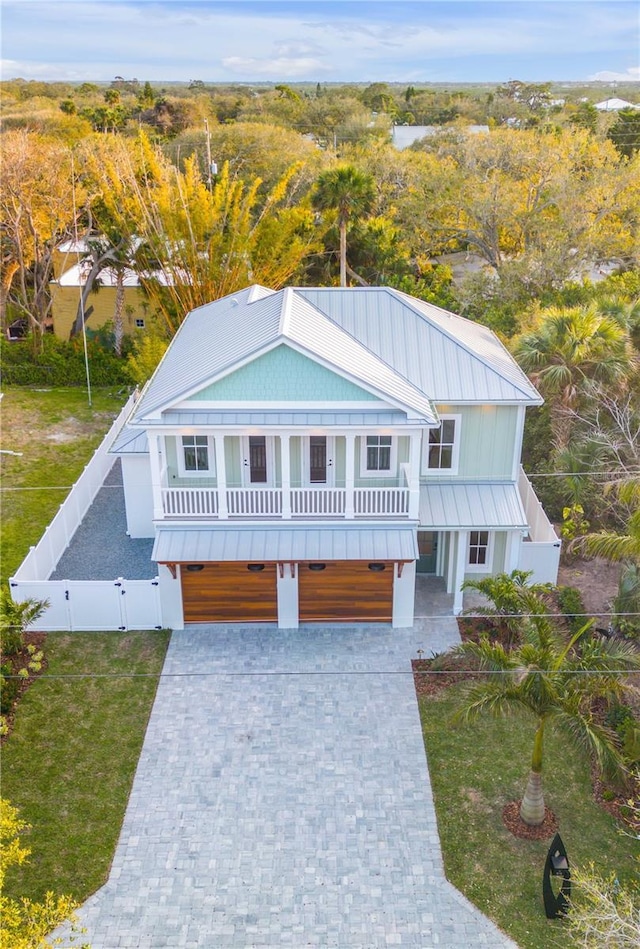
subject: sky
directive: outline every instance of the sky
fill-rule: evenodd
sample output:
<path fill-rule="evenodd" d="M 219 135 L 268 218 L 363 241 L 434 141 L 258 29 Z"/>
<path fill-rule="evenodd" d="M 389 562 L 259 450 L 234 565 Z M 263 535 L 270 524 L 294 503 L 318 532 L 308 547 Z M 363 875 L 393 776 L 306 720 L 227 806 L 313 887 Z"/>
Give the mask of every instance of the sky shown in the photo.
<path fill-rule="evenodd" d="M 450 0 L 414 2 L 399 0 L 228 0 L 224 2 L 192 0 L 1 0 L 1 78 L 79 81 L 110 81 L 116 76 L 143 81 L 268 82 L 375 82 L 502 82 L 513 78 L 525 81 L 640 81 L 640 6 L 636 0 L 492 0 Z"/>

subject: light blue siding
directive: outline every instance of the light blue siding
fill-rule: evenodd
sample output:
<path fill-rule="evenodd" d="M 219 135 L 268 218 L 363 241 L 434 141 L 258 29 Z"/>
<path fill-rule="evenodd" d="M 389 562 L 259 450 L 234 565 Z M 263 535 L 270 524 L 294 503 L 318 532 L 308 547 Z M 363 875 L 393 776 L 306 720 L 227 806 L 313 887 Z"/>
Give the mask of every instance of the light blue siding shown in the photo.
<path fill-rule="evenodd" d="M 285 404 L 289 402 L 365 402 L 378 401 L 377 397 L 287 346 L 280 345 L 217 382 L 207 386 L 189 398 L 190 402 L 212 401 L 229 402 L 277 402 Z"/>

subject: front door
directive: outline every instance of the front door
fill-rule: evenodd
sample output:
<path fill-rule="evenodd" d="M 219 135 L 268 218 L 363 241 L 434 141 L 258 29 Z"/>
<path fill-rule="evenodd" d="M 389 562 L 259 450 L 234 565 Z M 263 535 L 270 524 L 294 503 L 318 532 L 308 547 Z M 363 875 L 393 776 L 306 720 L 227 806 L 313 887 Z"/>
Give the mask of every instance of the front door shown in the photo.
<path fill-rule="evenodd" d="M 435 574 L 436 570 L 436 564 L 438 537 L 438 532 L 430 531 L 418 531 L 418 538 L 419 558 L 416 565 L 416 569 L 418 573 L 429 574 Z"/>
<path fill-rule="evenodd" d="M 326 436 L 310 436 L 309 460 L 310 472 L 310 483 L 319 483 L 326 484 L 327 480 L 327 441 Z"/>
<path fill-rule="evenodd" d="M 267 482 L 267 465 L 266 442 L 265 436 L 249 436 L 249 456 L 250 482 L 254 484 Z"/>

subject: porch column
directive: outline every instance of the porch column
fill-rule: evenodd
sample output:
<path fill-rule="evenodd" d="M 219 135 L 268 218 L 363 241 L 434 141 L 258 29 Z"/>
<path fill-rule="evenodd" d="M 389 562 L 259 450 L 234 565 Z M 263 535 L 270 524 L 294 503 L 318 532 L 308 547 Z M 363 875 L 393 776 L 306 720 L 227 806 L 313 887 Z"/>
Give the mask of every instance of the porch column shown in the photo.
<path fill-rule="evenodd" d="M 345 492 L 346 496 L 345 503 L 345 517 L 348 519 L 354 519 L 354 473 L 355 451 L 355 434 L 348 433 L 345 437 L 346 441 L 345 464 Z"/>
<path fill-rule="evenodd" d="M 458 544 L 455 563 L 453 591 L 454 597 L 453 611 L 454 615 L 458 615 L 462 612 L 463 604 L 463 593 L 460 587 L 464 580 L 465 567 L 466 563 L 469 538 L 467 530 L 458 532 Z"/>
<path fill-rule="evenodd" d="M 409 518 L 412 520 L 419 520 L 419 507 L 420 491 L 419 484 L 420 462 L 420 450 L 421 438 L 420 434 L 413 433 L 410 437 L 410 449 L 409 470 L 410 474 L 409 485 Z"/>
<path fill-rule="evenodd" d="M 216 466 L 217 493 L 218 495 L 218 515 L 220 519 L 228 519 L 228 514 L 227 491 L 226 468 L 226 463 L 224 447 L 224 434 L 214 434 Z"/>
<path fill-rule="evenodd" d="M 162 464 L 160 452 L 160 437 L 157 433 L 147 432 L 149 452 L 152 494 L 153 496 L 153 520 L 164 519 L 164 510 L 162 500 Z"/>
<path fill-rule="evenodd" d="M 281 457 L 282 489 L 282 517 L 285 519 L 291 519 L 291 486 L 290 463 L 290 434 L 280 435 Z"/>

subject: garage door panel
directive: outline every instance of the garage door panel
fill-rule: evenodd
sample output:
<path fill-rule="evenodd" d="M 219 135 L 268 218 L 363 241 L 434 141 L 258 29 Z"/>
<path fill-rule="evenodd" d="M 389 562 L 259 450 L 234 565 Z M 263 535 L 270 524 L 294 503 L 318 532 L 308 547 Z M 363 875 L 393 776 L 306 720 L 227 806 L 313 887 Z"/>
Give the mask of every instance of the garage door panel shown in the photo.
<path fill-rule="evenodd" d="M 384 563 L 385 569 L 381 571 L 370 571 L 368 562 L 343 561 L 326 563 L 324 570 L 313 570 L 306 564 L 299 564 L 299 612 L 301 621 L 367 621 L 378 622 L 391 621 L 393 594 L 393 563 Z"/>
<path fill-rule="evenodd" d="M 265 564 L 262 571 L 249 571 L 247 563 L 221 563 L 217 564 L 204 564 L 202 570 L 191 572 L 186 564 L 181 564 L 181 570 L 184 616 L 185 622 L 270 622 L 277 621 L 276 564 Z"/>

